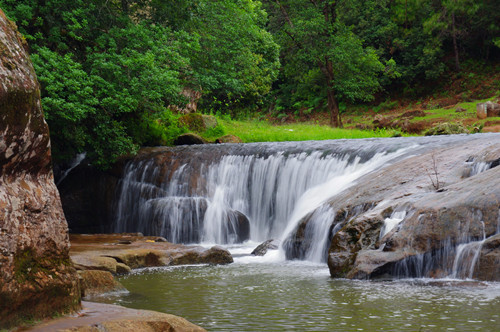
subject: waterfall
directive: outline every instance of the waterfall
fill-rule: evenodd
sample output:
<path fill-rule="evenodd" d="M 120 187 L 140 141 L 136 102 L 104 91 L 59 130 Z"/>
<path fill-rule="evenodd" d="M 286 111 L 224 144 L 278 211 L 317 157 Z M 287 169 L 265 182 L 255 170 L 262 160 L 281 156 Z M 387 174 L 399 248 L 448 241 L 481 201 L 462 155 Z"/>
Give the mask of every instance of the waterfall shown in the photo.
<path fill-rule="evenodd" d="M 86 155 L 85 151 L 84 153 L 77 154 L 73 160 L 71 162 L 68 168 L 62 174 L 58 180 L 56 184 L 58 186 L 67 176 L 71 171 L 79 165 L 85 159 Z"/>
<path fill-rule="evenodd" d="M 320 206 L 334 195 L 351 185 L 360 177 L 387 164 L 407 152 L 409 147 L 415 148 L 415 144 L 395 144 L 388 147 L 367 142 L 353 148 L 346 148 L 337 141 L 336 145 L 311 148 L 312 143 L 305 142 L 292 148 L 278 145 L 255 146 L 249 145 L 236 151 L 221 151 L 209 146 L 202 152 L 196 148 L 174 148 L 129 162 L 126 166 L 115 201 L 113 232 L 141 232 L 147 235 L 163 236 L 174 243 L 209 243 L 230 244 L 247 240 L 264 241 L 271 238 L 284 239 L 294 231 L 302 218 Z M 314 213 L 307 231 L 313 244 L 305 258 L 314 261 L 324 261 L 335 213 L 331 208 L 326 206 Z M 164 154 L 172 154 L 165 158 Z"/>

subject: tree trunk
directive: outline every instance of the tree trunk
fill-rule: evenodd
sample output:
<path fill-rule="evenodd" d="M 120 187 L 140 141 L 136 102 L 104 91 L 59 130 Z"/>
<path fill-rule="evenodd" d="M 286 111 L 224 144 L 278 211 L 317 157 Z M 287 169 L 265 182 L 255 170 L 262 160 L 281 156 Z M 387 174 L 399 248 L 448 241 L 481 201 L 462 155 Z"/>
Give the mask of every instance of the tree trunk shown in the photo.
<path fill-rule="evenodd" d="M 327 94 L 328 100 L 328 107 L 330 114 L 330 125 L 333 127 L 342 128 L 343 126 L 340 115 L 338 104 L 333 88 L 332 88 L 329 83 Z"/>
<path fill-rule="evenodd" d="M 328 109 L 330 113 L 330 126 L 335 127 L 342 128 L 343 126 L 341 119 L 337 100 L 335 94 L 333 83 L 334 80 L 333 65 L 331 61 L 325 58 L 325 64 L 319 66 L 325 75 L 327 82 L 327 103 Z"/>
<path fill-rule="evenodd" d="M 455 15 L 456 14 L 452 13 L 452 34 L 453 44 L 455 56 L 455 66 L 457 71 L 460 71 L 460 66 L 458 49 L 457 42 L 457 35 L 455 23 Z"/>

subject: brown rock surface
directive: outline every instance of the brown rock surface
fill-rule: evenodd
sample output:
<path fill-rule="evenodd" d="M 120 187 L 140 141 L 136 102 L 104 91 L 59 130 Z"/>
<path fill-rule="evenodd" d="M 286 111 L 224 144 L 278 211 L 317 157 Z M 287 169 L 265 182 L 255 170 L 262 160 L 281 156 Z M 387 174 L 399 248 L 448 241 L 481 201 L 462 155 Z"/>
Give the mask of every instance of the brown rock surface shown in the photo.
<path fill-rule="evenodd" d="M 104 304 L 88 302 L 83 301 L 83 310 L 74 317 L 69 317 L 57 319 L 43 323 L 28 330 L 30 331 L 41 332 L 68 331 L 83 332 L 120 332 L 124 331 L 147 332 L 202 332 L 207 330 L 191 323 L 185 319 L 177 316 L 145 310 L 140 310 L 130 309 L 115 305 Z"/>
<path fill-rule="evenodd" d="M 104 270 L 114 274 L 127 273 L 127 269 L 132 269 L 146 267 L 191 264 L 225 264 L 232 263 L 233 259 L 228 251 L 219 247 L 213 247 L 209 249 L 198 246 L 188 246 L 166 242 L 158 242 L 159 237 L 130 234 L 109 234 L 87 235 L 77 235 L 71 234 L 71 258 L 78 270 Z"/>
<path fill-rule="evenodd" d="M 95 270 L 86 270 L 82 271 L 77 271 L 80 278 L 80 283 L 82 294 L 82 296 L 89 297 L 105 293 L 121 291 L 126 291 L 125 287 L 115 280 L 115 279 L 111 273 L 107 271 Z"/>
<path fill-rule="evenodd" d="M 474 271 L 473 277 L 482 280 L 497 280 L 496 274 L 500 268 L 499 250 L 500 244 L 497 238 L 500 216 L 500 167 L 494 167 L 478 174 L 470 173 L 475 162 L 494 160 L 500 156 L 500 135 L 490 135 L 483 138 L 479 135 L 458 144 L 436 149 L 397 162 L 379 171 L 371 173 L 360 179 L 358 183 L 331 199 L 328 204 L 340 214 L 347 207 L 350 211 L 358 208 L 361 212 L 347 219 L 338 233 L 333 236 L 328 257 L 329 268 L 332 276 L 364 279 L 385 276 L 415 276 L 442 277 L 450 274 L 457 245 L 480 239 L 484 237 L 488 238 L 482 247 L 478 267 Z M 406 215 L 398 226 L 380 238 L 380 233 L 385 221 L 395 211 L 406 211 Z"/>
<path fill-rule="evenodd" d="M 51 163 L 50 145 L 48 128 L 42 113 L 39 88 L 35 73 L 26 50 L 26 45 L 13 23 L 8 20 L 0 9 L 0 221 L 0 328 L 9 326 L 26 317 L 35 318 L 46 317 L 58 312 L 75 309 L 79 306 L 80 300 L 77 275 L 70 262 L 68 254 L 69 245 L 66 221 L 62 210 L 58 192 L 54 184 Z"/>

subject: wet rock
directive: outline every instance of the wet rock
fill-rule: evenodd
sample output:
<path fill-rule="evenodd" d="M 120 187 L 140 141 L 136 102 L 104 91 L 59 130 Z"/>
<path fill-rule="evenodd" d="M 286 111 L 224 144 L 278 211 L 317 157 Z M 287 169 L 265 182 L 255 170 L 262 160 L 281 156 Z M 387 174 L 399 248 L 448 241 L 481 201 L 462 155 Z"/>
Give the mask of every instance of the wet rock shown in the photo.
<path fill-rule="evenodd" d="M 500 281 L 500 233 L 487 239 L 482 245 L 480 249 L 479 259 L 477 263 L 477 266 L 474 271 L 473 277 L 479 280 L 496 281 Z"/>
<path fill-rule="evenodd" d="M 147 267 L 190 264 L 226 264 L 234 262 L 228 250 L 218 247 L 206 248 L 198 246 L 188 246 L 166 242 L 156 242 L 157 237 L 114 234 L 96 235 L 71 235 L 71 241 L 72 245 L 70 255 L 77 269 L 82 270 L 98 270 L 107 271 L 113 274 L 127 274 L 132 269 Z M 124 247 L 117 243 L 125 238 L 132 243 Z"/>
<path fill-rule="evenodd" d="M 91 332 L 110 331 L 165 332 L 202 332 L 206 330 L 180 317 L 168 314 L 144 310 L 138 310 L 121 307 L 122 306 L 82 301 L 83 308 L 76 317 L 64 317 L 41 323 L 35 327 L 36 331 L 44 332 L 55 331 Z"/>
<path fill-rule="evenodd" d="M 177 255 L 174 255 L 170 265 L 200 264 L 205 264 L 220 265 L 233 263 L 233 259 L 229 251 L 218 246 L 214 246 L 208 250 L 202 247 L 195 247 L 191 249 L 184 250 Z"/>
<path fill-rule="evenodd" d="M 234 135 L 225 135 L 215 140 L 215 143 L 219 144 L 224 143 L 243 143 L 242 139 Z"/>
<path fill-rule="evenodd" d="M 42 112 L 39 87 L 33 67 L 30 61 L 25 40 L 17 31 L 15 24 L 8 20 L 0 9 L 0 45 L 2 49 L 0 56 L 0 144 L 0 329 L 14 325 L 20 320 L 28 317 L 32 319 L 43 318 L 64 311 L 78 309 L 80 301 L 80 292 L 78 286 L 78 278 L 68 256 L 69 246 L 67 224 L 62 210 L 58 192 L 55 186 L 51 166 L 49 131 Z"/>
<path fill-rule="evenodd" d="M 248 218 L 243 213 L 234 210 L 230 210 L 229 220 L 227 222 L 229 223 L 230 227 L 229 233 L 229 237 L 236 237 L 238 243 L 244 242 L 250 238 L 250 222 Z"/>
<path fill-rule="evenodd" d="M 332 276 L 365 279 L 392 277 L 444 277 L 452 274 L 458 245 L 481 239 L 487 236 L 472 277 L 482 280 L 496 280 L 500 268 L 498 230 L 500 191 L 500 169 L 492 168 L 468 178 L 463 178 L 463 170 L 470 166 L 468 151 L 475 151 L 474 160 L 489 159 L 500 154 L 500 138 L 490 137 L 490 141 L 480 140 L 462 145 L 436 150 L 404 160 L 361 178 L 358 184 L 337 195 L 328 204 L 335 208 L 348 205 L 355 206 L 362 202 L 372 204 L 369 208 L 347 220 L 343 227 L 333 236 L 328 255 L 328 263 Z M 393 211 L 406 211 L 402 220 L 388 232 L 381 234 L 386 219 L 392 215 Z M 427 171 L 436 163 L 437 177 L 442 190 L 436 192 Z M 475 254 L 465 255 L 463 259 L 473 259 Z"/>
<path fill-rule="evenodd" d="M 77 271 L 80 278 L 80 284 L 82 296 L 86 297 L 90 297 L 107 293 L 111 292 L 126 291 L 125 287 L 115 279 L 111 273 L 107 271 L 95 270 L 85 270 L 81 271 Z"/>
<path fill-rule="evenodd" d="M 279 247 L 279 243 L 280 241 L 275 239 L 271 239 L 264 242 L 258 246 L 253 250 L 251 254 L 257 256 L 263 256 L 270 250 L 277 250 Z"/>
<path fill-rule="evenodd" d="M 175 145 L 179 146 L 180 145 L 189 145 L 206 144 L 207 142 L 200 136 L 196 134 L 192 133 L 187 133 L 181 135 L 175 139 L 174 144 Z"/>

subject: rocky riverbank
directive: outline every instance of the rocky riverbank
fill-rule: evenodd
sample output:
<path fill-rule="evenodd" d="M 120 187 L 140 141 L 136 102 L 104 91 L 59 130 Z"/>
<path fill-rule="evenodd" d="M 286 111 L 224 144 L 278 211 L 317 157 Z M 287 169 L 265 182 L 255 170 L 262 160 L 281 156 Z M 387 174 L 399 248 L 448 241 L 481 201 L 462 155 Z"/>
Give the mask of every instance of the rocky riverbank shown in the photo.
<path fill-rule="evenodd" d="M 180 265 L 187 264 L 227 264 L 232 263 L 233 259 L 228 251 L 220 247 L 205 248 L 200 246 L 188 246 L 166 242 L 163 238 L 155 236 L 144 236 L 140 234 L 114 234 L 70 235 L 71 244 L 70 257 L 80 277 L 83 296 L 89 296 L 112 291 L 121 290 L 122 286 L 114 280 L 113 275 L 130 273 L 132 269 L 147 267 Z"/>

